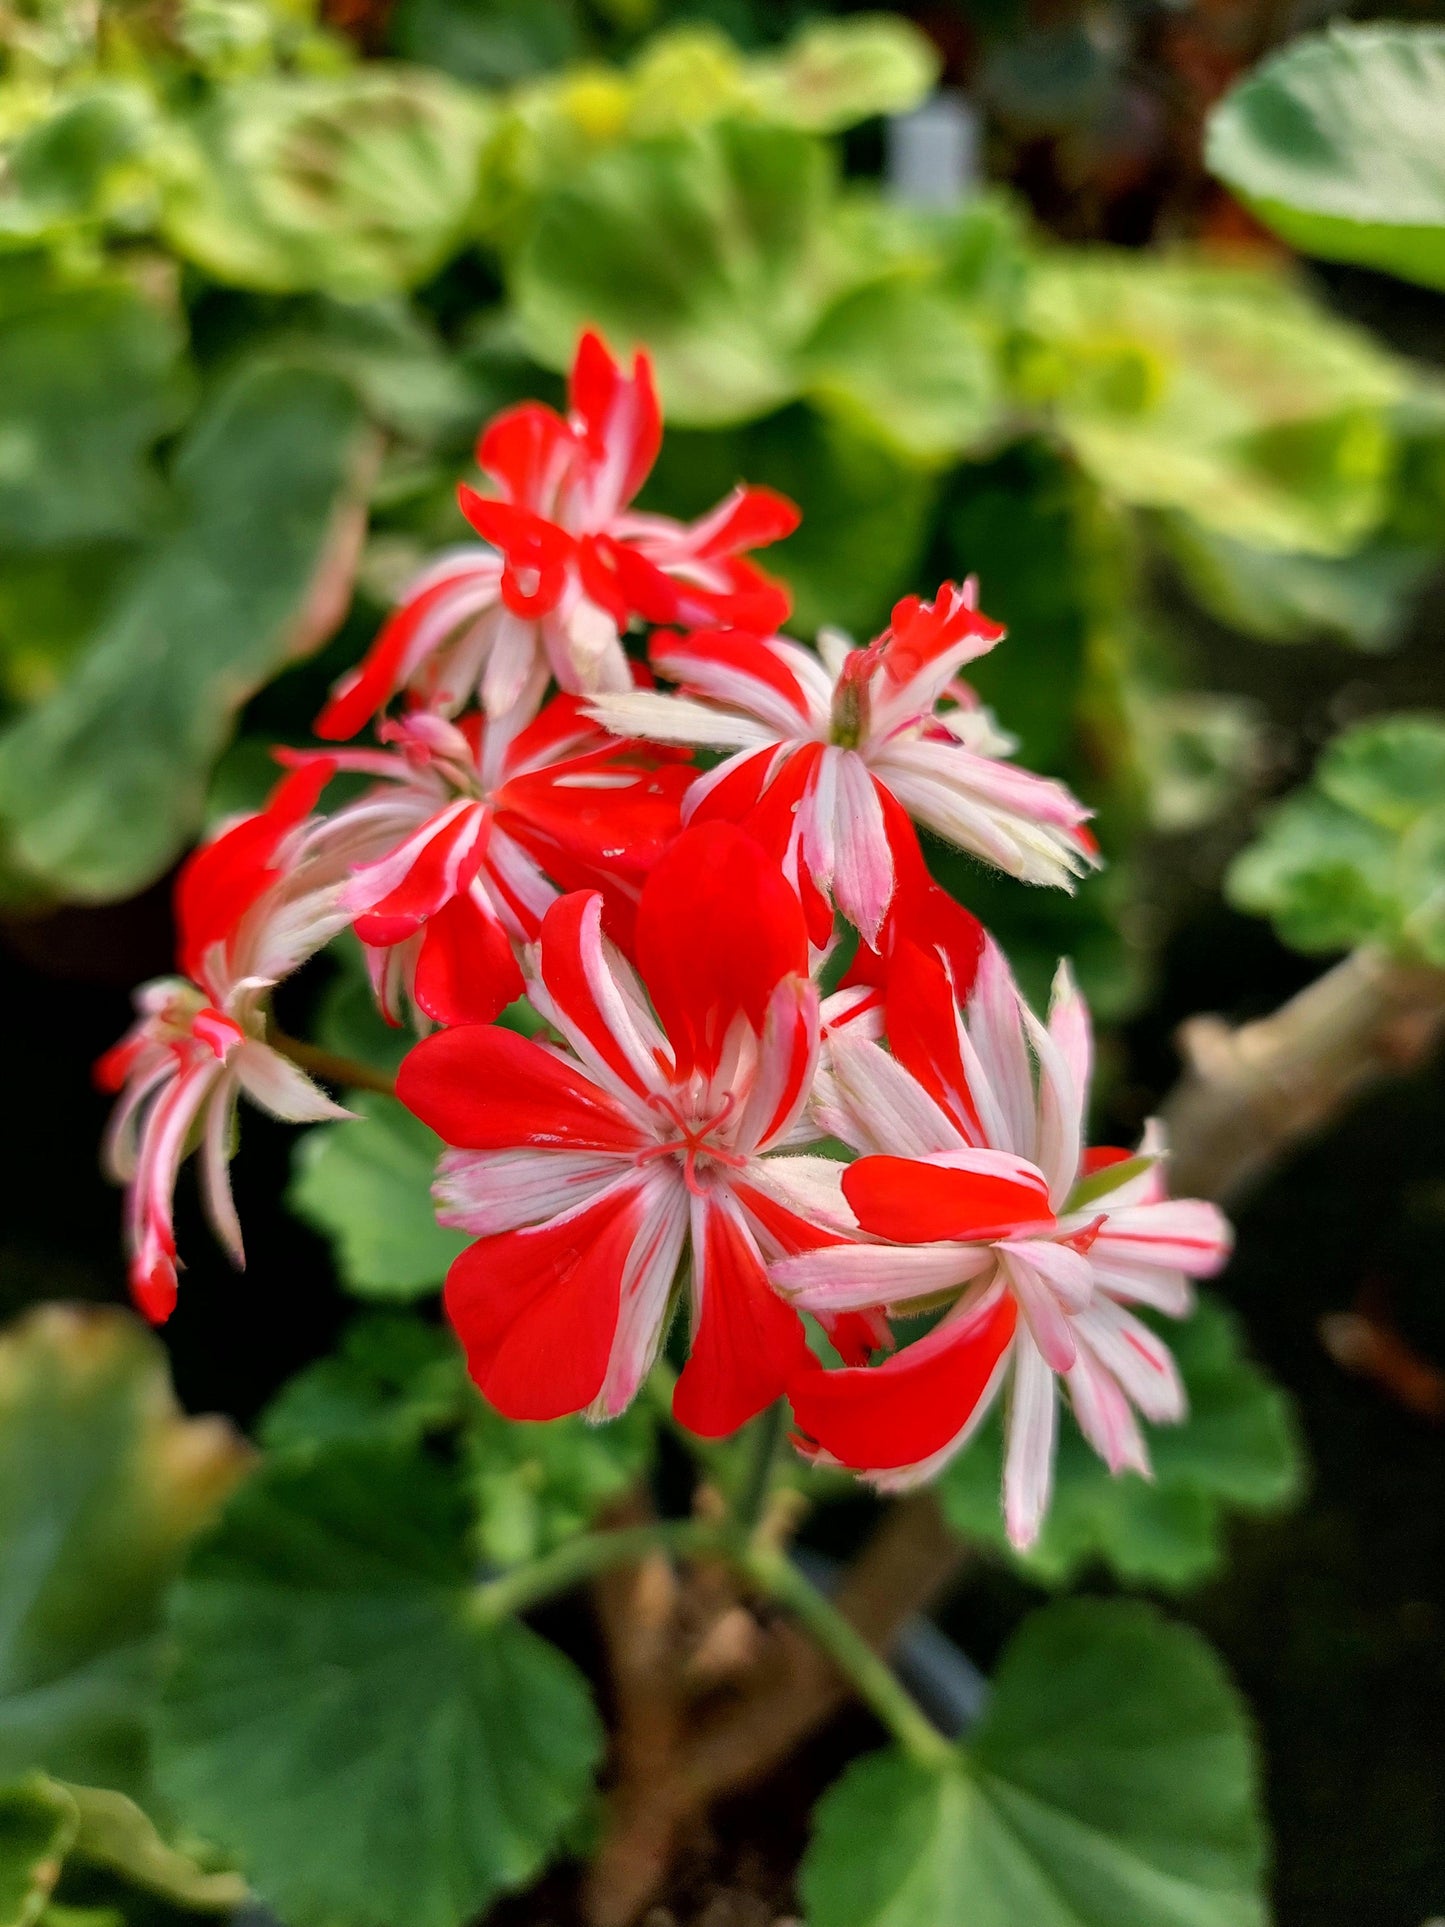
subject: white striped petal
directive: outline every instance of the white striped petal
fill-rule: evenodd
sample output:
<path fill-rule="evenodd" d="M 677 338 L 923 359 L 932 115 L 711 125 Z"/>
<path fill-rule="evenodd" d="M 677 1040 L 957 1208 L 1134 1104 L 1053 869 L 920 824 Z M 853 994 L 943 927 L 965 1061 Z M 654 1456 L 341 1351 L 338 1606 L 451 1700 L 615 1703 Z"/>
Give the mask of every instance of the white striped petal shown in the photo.
<path fill-rule="evenodd" d="M 1026 1551 L 1036 1540 L 1051 1498 L 1057 1415 L 1057 1380 L 1026 1329 L 1020 1329 L 1015 1339 L 1014 1366 L 1007 1426 L 1003 1487 L 1005 1526 L 1012 1545 Z"/>

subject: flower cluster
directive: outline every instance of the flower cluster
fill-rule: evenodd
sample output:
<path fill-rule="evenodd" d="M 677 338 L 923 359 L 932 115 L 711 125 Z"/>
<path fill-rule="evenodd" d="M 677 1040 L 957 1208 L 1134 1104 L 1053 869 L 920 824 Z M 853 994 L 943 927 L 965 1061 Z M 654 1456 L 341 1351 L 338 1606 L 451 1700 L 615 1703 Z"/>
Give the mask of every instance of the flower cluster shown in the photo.
<path fill-rule="evenodd" d="M 418 579 L 317 722 L 327 749 L 277 752 L 288 768 L 266 809 L 231 826 L 189 860 L 176 889 L 180 972 L 139 992 L 137 1024 L 97 1069 L 119 1098 L 107 1155 L 126 1185 L 134 1296 L 151 1318 L 166 1318 L 177 1296 L 172 1200 L 181 1159 L 196 1149 L 210 1221 L 239 1263 L 242 1247 L 228 1180 L 238 1095 L 290 1121 L 347 1115 L 303 1071 L 269 1014 L 271 989 L 345 928 L 362 942 L 381 1012 L 418 1030 L 396 1094 L 448 1144 L 435 1188 L 440 1217 L 475 1239 L 449 1273 L 445 1304 L 482 1395 L 511 1418 L 614 1417 L 635 1397 L 686 1300 L 687 1355 L 673 1394 L 676 1418 L 703 1437 L 726 1435 L 781 1398 L 791 1401 L 801 1449 L 888 1488 L 929 1476 L 963 1445 L 1007 1384 L 1006 1522 L 1020 1546 L 1035 1537 L 1048 1502 L 1060 1387 L 1084 1435 L 1113 1470 L 1149 1468 L 1140 1423 L 1180 1418 L 1184 1395 L 1169 1352 L 1137 1306 L 1177 1318 L 1228 1251 L 1228 1229 L 1212 1205 L 1168 1199 L 1157 1129 L 1134 1151 L 1085 1147 L 1092 1036 L 1084 1003 L 1062 967 L 1046 1022 L 1027 1008 L 993 940 L 929 875 L 916 825 L 1027 882 L 1067 887 L 1098 860 L 1085 811 L 1064 787 L 1025 772 L 959 672 L 1003 639 L 968 584 L 905 600 L 866 648 L 825 633 L 814 650 L 779 634 L 789 603 L 748 553 L 791 533 L 798 512 L 770 491 L 743 487 L 692 526 L 632 507 L 660 446 L 660 417 L 647 358 L 623 371 L 593 334 L 579 345 L 566 417 L 529 403 L 491 422 L 476 449 L 492 494 L 460 486 L 460 507 L 482 542 L 442 557 Z M 522 997 L 538 1027 L 530 1036 L 494 1021 Z M 819 979 L 851 941 L 857 954 L 829 997 Z M 321 799 L 340 772 L 358 780 L 329 811 Z"/>

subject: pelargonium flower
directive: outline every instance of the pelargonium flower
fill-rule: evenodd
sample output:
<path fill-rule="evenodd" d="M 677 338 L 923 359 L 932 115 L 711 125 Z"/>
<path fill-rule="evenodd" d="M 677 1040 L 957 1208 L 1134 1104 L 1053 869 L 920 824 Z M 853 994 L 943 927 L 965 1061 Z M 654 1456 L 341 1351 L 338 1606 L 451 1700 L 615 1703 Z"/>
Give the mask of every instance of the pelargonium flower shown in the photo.
<path fill-rule="evenodd" d="M 544 916 L 530 996 L 562 1041 L 555 1045 L 499 1028 L 469 1026 L 438 1033 L 418 1043 L 402 1065 L 397 1094 L 450 1145 L 437 1188 L 442 1220 L 479 1234 L 448 1275 L 445 1303 L 481 1392 L 507 1417 L 537 1420 L 586 1409 L 593 1417 L 612 1417 L 630 1403 L 668 1327 L 679 1263 L 690 1249 L 692 1351 L 675 1390 L 679 1420 L 706 1437 L 728 1433 L 780 1396 L 808 1355 L 800 1317 L 768 1284 L 767 1261 L 833 1236 L 812 1210 L 828 1189 L 815 1183 L 820 1159 L 774 1156 L 797 1139 L 818 1048 L 818 1006 L 800 905 L 777 868 L 748 836 L 727 825 L 710 825 L 683 834 L 646 881 L 636 918 L 636 972 L 602 934 L 599 895 L 573 892 Z"/>
<path fill-rule="evenodd" d="M 866 1242 L 835 1243 L 775 1263 L 772 1277 L 800 1306 L 836 1314 L 880 1305 L 896 1316 L 953 1303 L 929 1333 L 879 1365 L 825 1370 L 810 1358 L 791 1391 L 797 1422 L 823 1453 L 891 1489 L 931 1476 L 969 1440 L 1006 1379 L 1011 1379 L 1004 1481 L 1005 1522 L 1013 1543 L 1024 1548 L 1036 1538 L 1051 1492 L 1058 1382 L 1062 1380 L 1082 1433 L 1111 1469 L 1150 1470 L 1134 1408 L 1155 1423 L 1182 1419 L 1185 1395 L 1169 1350 L 1129 1307 L 1140 1304 L 1177 1318 L 1191 1309 L 1190 1279 L 1213 1274 L 1228 1257 L 1230 1228 L 1213 1204 L 1165 1196 L 1158 1131 L 1148 1133 L 1141 1154 L 1083 1147 L 1092 1050 L 1088 1011 L 1063 967 L 1045 1027 L 1026 1007 L 996 946 L 986 944 L 966 1007 L 959 1009 L 941 961 L 914 947 L 898 956 L 888 986 L 885 1019 L 893 1054 L 846 1028 L 832 1040 L 832 1125 L 865 1154 L 842 1173 L 841 1186 Z"/>
<path fill-rule="evenodd" d="M 649 658 L 658 674 L 680 685 L 680 694 L 635 691 L 594 697 L 590 712 L 619 734 L 735 751 L 695 784 L 684 808 L 689 821 L 738 821 L 778 856 L 804 899 L 814 943 L 827 941 L 833 903 L 875 949 L 895 890 L 902 844 L 912 841 L 908 818 L 1026 882 L 1067 885 L 1098 859 L 1084 809 L 1064 787 L 1001 760 L 1007 746 L 956 672 L 999 642 L 1005 631 L 978 611 L 974 583 L 943 584 L 933 604 L 909 597 L 896 605 L 889 629 L 864 649 L 824 632 L 818 654 L 787 638 L 710 633 L 654 637 Z"/>
<path fill-rule="evenodd" d="M 630 507 L 656 460 L 662 423 L 650 363 L 640 352 L 625 376 L 595 333 L 582 336 L 571 375 L 567 418 L 539 403 L 525 403 L 500 414 L 481 432 L 475 459 L 499 493 L 487 498 L 462 484 L 460 508 L 487 546 L 461 546 L 442 555 L 414 580 L 360 667 L 339 682 L 316 727 L 322 738 L 345 741 L 403 688 L 435 712 L 455 715 L 478 693 L 488 714 L 534 713 L 551 677 L 566 691 L 625 690 L 632 683 L 620 638 L 631 617 L 686 624 L 774 626 L 786 617 L 788 596 L 743 557 L 790 534 L 800 520 L 794 505 L 767 489 L 741 487 L 691 526 Z"/>
<path fill-rule="evenodd" d="M 615 926 L 627 920 L 645 876 L 678 832 L 680 799 L 691 774 L 651 747 L 621 743 L 584 717 L 575 697 L 558 696 L 523 728 L 514 719 L 488 721 L 476 712 L 456 723 L 420 710 L 380 726 L 383 749 L 328 752 L 330 765 L 384 779 L 341 810 L 318 832 L 316 842 L 354 865 L 344 901 L 364 946 L 377 998 L 386 1016 L 397 1022 L 403 993 L 424 1016 L 446 1024 L 488 1022 L 525 989 L 514 946 L 536 939 L 544 913 L 562 886 L 602 888 Z M 305 764 L 315 759 L 305 752 L 287 758 Z"/>
<path fill-rule="evenodd" d="M 162 1323 L 174 1308 L 177 1292 L 177 1257 L 173 1226 L 173 1196 L 181 1162 L 198 1139 L 202 1195 L 210 1224 L 239 1265 L 244 1251 L 228 1175 L 239 1095 L 286 1122 L 350 1116 L 266 1040 L 266 1001 L 272 987 L 345 925 L 345 868 L 307 855 L 310 813 L 331 770 L 320 764 L 283 779 L 264 810 L 235 824 L 191 857 L 177 880 L 178 961 L 187 975 L 153 981 L 136 992 L 137 1023 L 95 1066 L 97 1083 L 120 1097 L 107 1130 L 105 1158 L 112 1177 L 127 1186 L 126 1220 L 132 1294 L 147 1318 Z"/>

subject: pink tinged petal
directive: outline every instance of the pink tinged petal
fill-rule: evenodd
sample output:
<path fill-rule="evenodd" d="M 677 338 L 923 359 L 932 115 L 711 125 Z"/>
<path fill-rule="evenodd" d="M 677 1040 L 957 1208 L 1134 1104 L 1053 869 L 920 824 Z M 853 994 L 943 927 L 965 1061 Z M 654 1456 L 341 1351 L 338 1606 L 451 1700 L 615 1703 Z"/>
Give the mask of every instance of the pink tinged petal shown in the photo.
<path fill-rule="evenodd" d="M 774 1282 L 796 1305 L 813 1312 L 840 1312 L 882 1305 L 898 1305 L 958 1289 L 991 1270 L 996 1262 L 990 1247 L 958 1244 L 896 1245 L 832 1244 L 775 1262 L 769 1269 Z"/>
<path fill-rule="evenodd" d="M 1097 1292 L 1126 1302 L 1145 1305 L 1173 1318 L 1185 1318 L 1192 1312 L 1196 1299 L 1192 1283 L 1183 1272 L 1150 1265 L 1133 1265 L 1115 1260 L 1100 1261 L 1096 1245 L 1088 1254 Z"/>
<path fill-rule="evenodd" d="M 1093 1062 L 1093 1039 L 1091 1017 L 1086 1003 L 1078 989 L 1067 961 L 1060 961 L 1053 982 L 1048 1019 L 1048 1031 L 1069 1071 L 1075 1090 L 1086 1097 L 1091 1085 Z"/>
<path fill-rule="evenodd" d="M 480 680 L 481 702 L 488 715 L 495 718 L 512 717 L 537 708 L 547 683 L 546 665 L 542 662 L 538 626 L 535 620 L 518 616 L 502 606 L 495 613 Z M 470 675 L 457 674 L 456 683 L 469 686 L 477 680 L 475 669 Z"/>
<path fill-rule="evenodd" d="M 870 759 L 875 772 L 914 819 L 950 841 L 1029 883 L 1071 888 L 1075 877 L 1098 863 L 1096 847 L 1082 826 L 1087 813 L 1058 785 L 969 751 L 956 743 L 914 739 L 896 739 Z"/>
<path fill-rule="evenodd" d="M 1134 1412 L 1115 1379 L 1083 1346 L 1067 1380 L 1070 1402 L 1081 1433 L 1114 1475 L 1129 1469 L 1146 1478 L 1153 1477 L 1148 1452 Z"/>
<path fill-rule="evenodd" d="M 1025 1006 L 1023 1016 L 1039 1064 L 1037 1164 L 1048 1176 L 1051 1201 L 1056 1211 L 1063 1208 L 1077 1181 L 1083 1156 L 1084 1111 L 1089 1092 L 1075 1085 L 1071 1068 L 1046 1029 Z"/>
<path fill-rule="evenodd" d="M 858 1228 L 841 1189 L 842 1166 L 837 1160 L 821 1156 L 799 1155 L 775 1156 L 750 1161 L 746 1176 L 748 1190 L 762 1193 L 785 1211 L 833 1236 L 851 1237 Z"/>
<path fill-rule="evenodd" d="M 441 1159 L 433 1191 L 439 1222 L 485 1237 L 545 1220 L 579 1208 L 616 1181 L 620 1171 L 618 1159 L 581 1151 L 519 1149 L 487 1152 L 449 1151 Z"/>
<path fill-rule="evenodd" d="M 818 889 L 825 895 L 832 892 L 838 848 L 838 786 L 839 768 L 845 752 L 829 745 L 817 753 L 797 807 L 797 830 L 802 860 Z"/>
<path fill-rule="evenodd" d="M 664 1049 L 664 1040 L 647 1018 L 630 968 L 601 934 L 602 898 L 599 892 L 575 892 L 554 902 L 543 919 L 540 953 L 541 977 L 555 1022 L 584 1062 L 616 1093 L 644 1097 L 661 1088 L 659 1057 Z"/>
<path fill-rule="evenodd" d="M 861 1038 L 835 1036 L 830 1052 L 832 1072 L 848 1128 L 838 1134 L 857 1149 L 917 1156 L 965 1148 L 965 1141 L 955 1124 L 914 1077 L 879 1046 Z"/>
<path fill-rule="evenodd" d="M 1092 1253 L 1087 1257 L 1055 1239 L 1037 1238 L 1017 1238 L 1000 1244 L 999 1249 L 1013 1254 L 1024 1262 L 1044 1283 L 1068 1313 L 1080 1311 L 1091 1302 L 1094 1292 Z"/>
<path fill-rule="evenodd" d="M 1101 1265 L 1154 1266 L 1180 1271 L 1192 1277 L 1214 1276 L 1228 1260 L 1234 1239 L 1229 1222 L 1214 1204 L 1194 1199 L 1166 1200 L 1111 1209 L 1091 1253 Z"/>
<path fill-rule="evenodd" d="M 652 1367 L 666 1331 L 673 1287 L 689 1230 L 689 1194 L 674 1168 L 655 1171 L 644 1184 L 644 1227 L 630 1250 L 621 1290 L 619 1316 L 605 1379 L 588 1412 L 595 1420 L 617 1417 L 631 1402 Z"/>
<path fill-rule="evenodd" d="M 673 1412 L 679 1422 L 702 1437 L 725 1437 L 776 1400 L 811 1360 L 799 1315 L 772 1289 L 752 1235 L 733 1200 L 722 1189 L 692 1199 L 692 1252 L 695 1318 L 689 1358 L 674 1391 Z"/>
<path fill-rule="evenodd" d="M 870 947 L 876 948 L 882 926 L 893 898 L 896 879 L 892 852 L 876 784 L 861 756 L 851 751 L 837 751 L 835 823 L 836 847 L 833 892 L 837 905 Z"/>
<path fill-rule="evenodd" d="M 1012 1246 L 1000 1245 L 997 1249 L 1004 1274 L 1035 1344 L 1051 1371 L 1062 1373 L 1071 1368 L 1077 1356 L 1077 1345 L 1070 1318 L 1046 1280 Z"/>
<path fill-rule="evenodd" d="M 780 645 L 731 632 L 657 638 L 649 653 L 652 666 L 661 675 L 684 686 L 688 696 L 737 710 L 756 719 L 778 738 L 814 734 L 814 704 L 797 672 L 802 652 L 794 645 Z"/>
<path fill-rule="evenodd" d="M 785 1135 L 803 1110 L 810 1094 L 819 1051 L 818 992 L 812 981 L 790 976 L 778 984 L 770 999 L 758 1050 L 757 1067 L 741 1108 L 728 1133 L 731 1144 L 746 1154 L 765 1149 Z"/>
<path fill-rule="evenodd" d="M 231 1061 L 238 1081 L 249 1099 L 281 1121 L 299 1123 L 352 1119 L 357 1115 L 334 1101 L 297 1066 L 266 1045 L 250 1039 L 236 1050 Z"/>
<path fill-rule="evenodd" d="M 243 1237 L 230 1182 L 229 1167 L 233 1144 L 235 1112 L 235 1081 L 228 1076 L 209 1097 L 200 1150 L 201 1194 L 208 1221 L 217 1238 L 239 1268 L 244 1266 Z"/>
<path fill-rule="evenodd" d="M 1037 1137 L 1033 1069 L 1025 1034 L 1019 994 L 1006 958 L 991 937 L 985 939 L 967 1009 L 967 1027 L 1007 1136 L 1004 1142 L 1024 1155 L 1035 1157 Z"/>
<path fill-rule="evenodd" d="M 1149 1328 L 1118 1304 L 1102 1296 L 1075 1320 L 1081 1350 L 1087 1348 L 1101 1367 L 1109 1371 L 1135 1406 L 1154 1423 L 1178 1422 L 1186 1415 L 1187 1396 L 1171 1351 Z"/>
<path fill-rule="evenodd" d="M 1057 1418 L 1057 1391 L 1054 1373 L 1027 1331 L 1020 1331 L 1017 1339 L 1008 1419 L 1003 1485 L 1005 1526 L 1011 1543 L 1020 1551 L 1027 1550 L 1036 1540 L 1051 1499 Z"/>
<path fill-rule="evenodd" d="M 738 749 L 770 747 L 779 740 L 777 732 L 769 726 L 736 711 L 716 709 L 686 698 L 652 691 L 629 691 L 591 695 L 586 713 L 614 735 L 668 743 Z"/>

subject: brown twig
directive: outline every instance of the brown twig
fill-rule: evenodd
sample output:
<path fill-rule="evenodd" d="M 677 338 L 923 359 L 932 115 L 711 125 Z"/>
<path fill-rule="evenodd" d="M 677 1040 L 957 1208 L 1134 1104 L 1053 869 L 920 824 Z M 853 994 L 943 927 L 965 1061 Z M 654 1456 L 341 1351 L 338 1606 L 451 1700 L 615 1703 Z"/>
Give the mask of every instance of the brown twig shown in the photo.
<path fill-rule="evenodd" d="M 1194 1017 L 1181 1029 L 1180 1044 L 1188 1069 L 1162 1110 L 1171 1145 L 1170 1182 L 1174 1194 L 1226 1199 L 1236 1195 L 1300 1143 L 1337 1118 L 1369 1085 L 1423 1063 L 1445 1028 L 1445 971 L 1404 963 L 1369 948 L 1352 953 L 1267 1018 L 1233 1029 L 1217 1017 Z"/>

